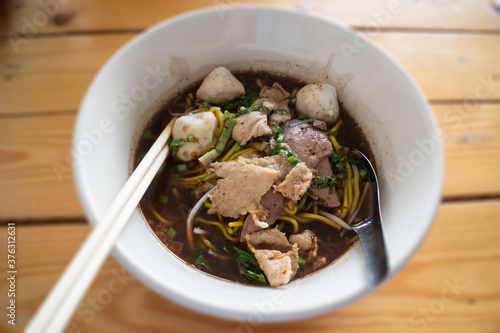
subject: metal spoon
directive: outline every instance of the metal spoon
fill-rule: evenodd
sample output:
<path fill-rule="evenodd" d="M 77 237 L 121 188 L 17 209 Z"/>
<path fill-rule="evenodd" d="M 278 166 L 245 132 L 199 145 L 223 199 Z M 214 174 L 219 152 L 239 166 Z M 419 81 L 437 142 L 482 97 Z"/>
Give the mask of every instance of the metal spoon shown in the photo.
<path fill-rule="evenodd" d="M 377 177 L 374 169 L 368 158 L 362 153 L 354 149 L 353 150 L 361 156 L 361 162 L 367 172 L 367 176 L 369 183 L 369 212 L 368 216 L 365 220 L 354 225 L 352 227 L 359 237 L 363 250 L 366 262 L 368 279 L 373 286 L 378 285 L 386 276 L 388 272 L 388 258 L 383 233 L 382 220 L 380 206 L 379 187 Z"/>

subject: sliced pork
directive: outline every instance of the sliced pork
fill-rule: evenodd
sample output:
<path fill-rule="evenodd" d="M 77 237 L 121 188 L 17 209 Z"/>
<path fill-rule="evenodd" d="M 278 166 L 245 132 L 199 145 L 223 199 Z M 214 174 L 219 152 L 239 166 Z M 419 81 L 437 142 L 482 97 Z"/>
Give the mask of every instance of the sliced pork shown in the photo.
<path fill-rule="evenodd" d="M 209 171 L 222 178 L 217 181 L 217 186 L 209 196 L 213 206 L 208 210 L 208 214 L 219 213 L 224 216 L 236 218 L 243 214 L 262 209 L 260 202 L 262 196 L 270 189 L 274 182 L 279 176 L 280 172 L 276 170 L 246 163 L 242 161 L 238 160 L 233 162 L 218 162 L 210 164 Z"/>
<path fill-rule="evenodd" d="M 283 109 L 281 110 L 275 111 L 270 115 L 269 122 L 271 125 L 280 126 L 285 123 L 291 119 L 291 115 L 289 111 Z"/>
<path fill-rule="evenodd" d="M 301 162 L 296 165 L 288 174 L 283 182 L 277 186 L 275 186 L 275 191 L 282 193 L 284 197 L 288 198 L 293 201 L 296 202 L 301 199 L 310 187 L 313 176 L 312 173 L 305 163 Z"/>
<path fill-rule="evenodd" d="M 246 163 L 263 167 L 271 168 L 280 172 L 278 177 L 275 182 L 276 185 L 284 181 L 289 172 L 294 168 L 293 164 L 289 162 L 287 156 L 281 154 L 279 155 L 269 156 L 261 158 L 250 158 L 247 156 L 240 157 L 237 159 Z"/>
<path fill-rule="evenodd" d="M 288 283 L 295 275 L 298 269 L 298 248 L 296 244 L 291 245 L 285 234 L 274 228 L 246 235 L 247 245 L 254 255 L 260 267 L 264 273 L 271 287 L 277 287 Z"/>
<path fill-rule="evenodd" d="M 261 103 L 272 111 L 278 109 L 283 109 L 289 112 L 288 104 L 289 102 L 289 98 L 290 94 L 285 90 L 283 88 L 279 83 L 275 82 L 272 86 L 273 87 L 265 86 L 260 90 L 260 96 L 263 97 L 258 99 L 251 105 L 253 106 L 260 105 Z"/>
<path fill-rule="evenodd" d="M 271 112 L 269 122 L 270 124 L 278 126 L 285 123 L 292 118 L 288 107 L 290 94 L 285 90 L 283 88 L 279 83 L 275 82 L 271 87 L 265 86 L 261 89 L 260 94 L 261 98 L 256 100 L 252 105 L 253 106 L 262 104 L 268 108 Z"/>
<path fill-rule="evenodd" d="M 265 135 L 269 135 L 273 133 L 267 122 L 267 114 L 263 112 L 255 111 L 235 118 L 236 123 L 233 128 L 232 135 L 233 139 L 241 145 L 245 145 L 247 142 L 253 138 Z"/>
<path fill-rule="evenodd" d="M 317 256 L 318 248 L 317 238 L 315 233 L 310 230 L 305 230 L 300 233 L 289 236 L 289 242 L 297 245 L 300 256 L 307 259 L 312 258 Z"/>

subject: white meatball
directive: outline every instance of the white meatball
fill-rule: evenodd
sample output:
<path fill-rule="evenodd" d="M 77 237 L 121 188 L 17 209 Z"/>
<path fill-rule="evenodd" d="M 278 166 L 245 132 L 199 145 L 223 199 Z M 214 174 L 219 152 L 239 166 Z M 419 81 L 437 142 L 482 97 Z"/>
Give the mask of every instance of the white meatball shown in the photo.
<path fill-rule="evenodd" d="M 223 67 L 218 67 L 211 72 L 203 81 L 196 93 L 196 98 L 216 104 L 223 104 L 235 99 L 245 94 L 245 88 L 237 78 L 232 75 L 230 71 Z"/>
<path fill-rule="evenodd" d="M 296 106 L 298 111 L 306 116 L 306 117 L 324 121 L 326 123 L 334 123 L 339 117 L 339 107 L 336 90 L 334 86 L 324 83 L 320 83 L 318 84 L 310 84 L 305 86 L 299 90 L 296 96 Z"/>
<path fill-rule="evenodd" d="M 180 146 L 177 152 L 177 158 L 183 161 L 189 161 L 201 155 L 213 140 L 215 131 L 218 126 L 218 120 L 212 112 L 203 112 L 194 114 L 181 116 L 177 119 L 172 130 L 172 138 L 175 139 L 180 138 L 185 140 L 186 142 Z M 188 143 L 187 139 L 190 134 L 194 137 L 194 141 Z"/>

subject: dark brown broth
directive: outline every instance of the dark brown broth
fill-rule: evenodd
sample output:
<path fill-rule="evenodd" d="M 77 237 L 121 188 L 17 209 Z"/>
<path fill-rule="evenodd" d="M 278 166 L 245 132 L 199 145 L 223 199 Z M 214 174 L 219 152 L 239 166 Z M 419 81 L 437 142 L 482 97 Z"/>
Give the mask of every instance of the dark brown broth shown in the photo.
<path fill-rule="evenodd" d="M 193 226 L 198 226 L 208 232 L 207 239 L 228 259 L 222 260 L 204 252 L 204 257 L 210 270 L 203 266 L 193 264 L 198 254 L 191 253 L 187 245 L 186 222 L 188 211 L 198 200 L 192 194 L 191 189 L 176 186 L 179 194 L 178 201 L 172 190 L 174 186 L 168 185 L 173 181 L 176 171 L 174 167 L 175 161 L 170 157 L 155 178 L 142 199 L 140 205 L 143 215 L 151 228 L 161 242 L 187 264 L 221 278 L 238 282 L 255 284 L 240 274 L 236 260 L 237 256 L 233 246 L 247 250 L 245 245 L 228 241 L 217 226 L 194 223 Z M 183 112 L 186 108 L 185 100 L 189 93 L 195 94 L 201 80 L 167 102 L 152 119 L 144 131 L 145 135 L 140 139 L 136 152 L 134 162 L 136 166 L 171 119 L 169 112 Z M 353 243 L 356 235 L 352 232 L 341 232 L 328 225 L 317 222 L 301 224 L 299 232 L 306 229 L 312 230 L 317 235 L 319 245 L 318 256 L 324 256 L 327 261 L 324 267 L 340 257 Z M 338 135 L 338 140 L 349 147 L 357 148 L 369 156 L 373 161 L 369 145 L 361 131 L 346 110 L 341 105 L 341 116 L 343 122 Z M 251 90 L 260 91 L 259 87 L 255 83 L 256 79 L 261 80 L 263 84 L 270 85 L 274 82 L 279 82 L 285 90 L 292 92 L 294 88 L 299 88 L 307 84 L 285 76 L 265 73 L 244 72 L 235 74 L 238 78 L 245 77 L 244 83 L 247 93 Z M 295 278 L 300 278 L 316 271 L 309 262 L 300 267 Z M 197 216 L 210 220 L 216 220 L 215 215 L 208 215 L 204 206 Z M 153 207 L 161 216 L 166 217 L 170 224 L 162 223 L 152 211 Z M 286 222 L 281 230 L 289 235 L 293 228 Z M 170 228 L 175 229 L 175 235 L 172 240 L 167 233 Z M 163 195 L 169 198 L 166 204 L 161 203 L 159 198 Z M 198 162 L 190 162 L 187 170 L 197 166 Z M 358 215 L 364 217 L 366 208 Z M 226 224 L 234 219 L 224 218 Z M 178 176 L 182 177 L 186 172 L 180 172 Z"/>

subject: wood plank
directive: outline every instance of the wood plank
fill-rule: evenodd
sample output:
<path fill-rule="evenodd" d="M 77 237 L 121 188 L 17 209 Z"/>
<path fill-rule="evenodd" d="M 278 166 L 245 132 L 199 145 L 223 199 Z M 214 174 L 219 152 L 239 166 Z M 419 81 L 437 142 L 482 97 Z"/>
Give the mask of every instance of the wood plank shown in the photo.
<path fill-rule="evenodd" d="M 500 99 L 500 40 L 497 36 L 475 35 L 440 34 L 433 34 L 379 33 L 372 36 L 374 40 L 397 59 L 404 66 L 419 85 L 428 99 L 432 101 L 448 100 L 470 101 Z"/>
<path fill-rule="evenodd" d="M 8 45 L 8 41 L 0 41 L 0 49 L 2 53 L 0 60 L 0 101 L 3 106 L 0 110 L 0 114 L 13 114 L 38 112 L 76 110 L 87 88 L 97 71 L 114 52 L 134 35 L 130 34 L 118 34 L 114 35 L 94 35 L 39 38 L 31 40 L 18 54 Z M 497 36 L 489 36 L 411 33 L 381 33 L 373 35 L 375 41 L 397 58 L 410 72 L 430 100 L 485 100 L 500 99 L 500 42 Z"/>
<path fill-rule="evenodd" d="M 71 145 L 71 137 L 75 116 L 71 114 L 50 116 L 5 118 L 0 121 L 0 186 L 3 190 L 0 194 L 0 219 L 41 219 L 79 217 L 83 214 L 76 195 L 71 171 L 67 160 Z M 443 134 L 446 160 L 446 175 L 444 193 L 446 199 L 484 195 L 489 196 L 500 195 L 500 182 L 493 180 L 494 175 L 500 174 L 500 104 L 481 104 L 466 109 L 463 104 L 433 105 L 433 107 Z"/>
<path fill-rule="evenodd" d="M 496 175 L 500 174 L 500 104 L 475 104 L 461 103 L 459 104 L 433 105 L 432 107 L 442 134 L 445 153 L 445 175 L 444 198 L 449 199 L 473 196 L 500 196 L 500 181 L 496 181 Z"/>
<path fill-rule="evenodd" d="M 442 205 L 430 234 L 417 254 L 404 269 L 373 294 L 343 309 L 317 318 L 290 323 L 255 325 L 216 319 L 193 312 L 162 298 L 131 277 L 111 257 L 105 264 L 72 320 L 73 326 L 68 332 L 100 332 L 105 331 L 134 332 L 140 331 L 211 332 L 253 331 L 258 332 L 403 332 L 498 332 L 498 315 L 500 307 L 500 229 L 497 222 L 500 211 L 500 200 L 478 202 L 458 203 Z M 0 322 L 0 330 L 15 332 L 21 331 L 52 286 L 89 231 L 89 227 L 82 224 L 17 226 L 17 249 L 18 267 L 16 304 L 18 325 L 11 327 L 4 320 Z M 109 288 L 110 283 L 117 283 L 123 290 L 112 293 Z M 0 228 L 0 239 L 4 243 L 6 228 Z M 7 290 L 7 282 L 4 278 L 0 283 L 2 290 Z M 6 306 L 7 297 L 1 297 L 0 306 Z M 6 271 L 5 260 L 0 262 L 0 270 Z M 103 294 L 113 295 L 108 300 Z"/>
<path fill-rule="evenodd" d="M 72 175 L 71 165 L 68 161 L 75 118 L 75 115 L 61 115 L 57 116 L 44 116 L 1 119 L 0 124 L 0 182 L 2 189 L 0 193 L 0 219 L 22 219 L 70 217 L 81 216 L 82 212 L 77 198 Z M 61 168 L 54 168 L 54 162 L 64 165 L 67 169 Z"/>
<path fill-rule="evenodd" d="M 72 31 L 96 31 L 134 29 L 143 29 L 165 19 L 188 11 L 211 6 L 222 15 L 233 9 L 237 4 L 254 3 L 277 5 L 304 10 L 331 18 L 351 26 L 366 28 L 419 29 L 500 31 L 500 21 L 492 0 L 470 1 L 459 0 L 437 1 L 398 1 L 396 7 L 391 7 L 389 0 L 382 1 L 362 0 L 354 2 L 349 0 L 324 0 L 320 1 L 294 0 L 208 0 L 172 1 L 152 0 L 146 5 L 139 1 L 130 0 L 90 1 L 73 0 L 69 1 L 54 0 L 41 3 L 65 3 L 65 5 L 45 7 L 36 2 L 19 3 L 12 0 L 4 10 L 2 17 L 3 24 L 0 33 L 6 34 L 10 32 L 19 33 L 26 32 L 31 33 L 30 24 L 37 33 L 58 33 Z"/>
<path fill-rule="evenodd" d="M 77 110 L 85 92 L 92 79 L 110 56 L 120 47 L 133 37 L 133 34 L 117 34 L 119 35 L 65 37 L 59 38 L 42 38 L 31 40 L 18 54 L 4 41 L 0 42 L 0 47 L 3 51 L 0 61 L 0 75 L 1 79 L 0 84 L 0 100 L 3 107 L 0 114 L 57 111 Z"/>

